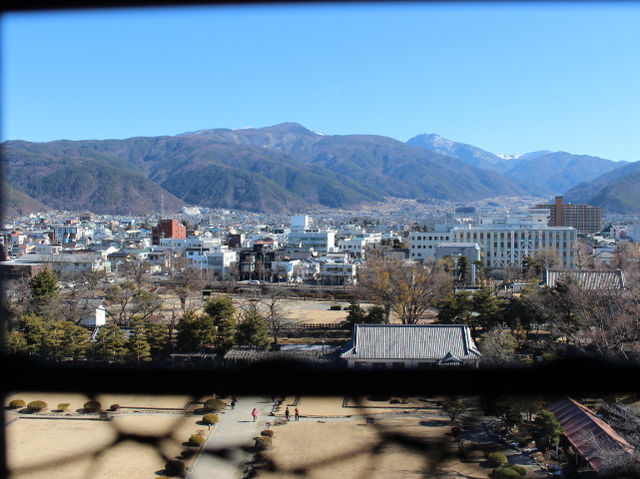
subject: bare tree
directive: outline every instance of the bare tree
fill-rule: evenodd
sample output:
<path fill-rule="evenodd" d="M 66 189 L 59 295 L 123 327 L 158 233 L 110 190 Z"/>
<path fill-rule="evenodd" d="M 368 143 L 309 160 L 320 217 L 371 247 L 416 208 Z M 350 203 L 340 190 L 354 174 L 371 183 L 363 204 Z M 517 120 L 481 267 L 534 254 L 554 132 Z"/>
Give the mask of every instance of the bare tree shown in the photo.
<path fill-rule="evenodd" d="M 636 284 L 623 291 L 615 289 L 592 291 L 585 296 L 586 310 L 584 314 L 588 321 L 589 326 L 587 331 L 593 348 L 601 355 L 627 361 L 640 361 L 640 287 Z"/>
<path fill-rule="evenodd" d="M 598 476 L 603 477 L 628 478 L 640 476 L 640 451 L 638 442 L 634 445 L 621 443 L 604 434 L 597 434 L 587 429 L 583 429 L 578 433 L 577 438 L 579 441 L 588 446 L 588 453 L 590 457 L 597 457 L 599 465 Z"/>
<path fill-rule="evenodd" d="M 267 296 L 262 297 L 260 301 L 262 306 L 266 311 L 265 318 L 269 326 L 275 345 L 277 345 L 280 332 L 285 320 L 285 316 L 288 311 L 287 304 L 282 300 L 284 299 L 283 295 L 279 290 Z"/>
<path fill-rule="evenodd" d="M 444 295 L 451 287 L 452 275 L 439 273 L 436 268 L 429 268 L 417 263 L 407 263 L 399 261 L 383 260 L 372 263 L 368 263 L 361 273 L 359 287 L 361 295 L 381 303 L 385 308 L 388 318 L 391 311 L 395 313 L 403 324 L 415 324 L 429 308 L 437 304 Z"/>
<path fill-rule="evenodd" d="M 591 253 L 591 249 L 589 245 L 582 239 L 578 239 L 573 245 L 576 255 L 576 260 L 575 262 L 576 266 L 579 270 L 590 269 L 594 269 L 594 259 Z"/>
<path fill-rule="evenodd" d="M 107 312 L 115 321 L 118 326 L 123 327 L 130 327 L 133 319 L 137 319 L 146 320 L 161 308 L 162 304 L 161 298 L 155 293 L 142 289 L 137 289 L 136 285 L 131 281 L 127 281 L 120 284 L 112 286 L 106 290 L 106 297 L 108 304 Z"/>
<path fill-rule="evenodd" d="M 202 271 L 190 269 L 187 269 L 185 272 L 177 273 L 172 279 L 169 284 L 169 288 L 174 292 L 180 301 L 183 312 L 186 312 L 187 306 L 187 300 L 192 292 L 201 290 L 204 284 Z"/>
<path fill-rule="evenodd" d="M 126 278 L 133 282 L 138 290 L 142 289 L 147 283 L 149 270 L 150 270 L 150 264 L 145 261 L 132 261 L 134 262 L 127 263 L 125 267 L 125 274 Z"/>
<path fill-rule="evenodd" d="M 518 343 L 516 337 L 507 329 L 495 328 L 481 336 L 482 340 L 479 344 L 479 348 L 483 354 L 483 359 L 493 365 L 499 366 L 503 366 L 514 361 L 515 353 Z"/>

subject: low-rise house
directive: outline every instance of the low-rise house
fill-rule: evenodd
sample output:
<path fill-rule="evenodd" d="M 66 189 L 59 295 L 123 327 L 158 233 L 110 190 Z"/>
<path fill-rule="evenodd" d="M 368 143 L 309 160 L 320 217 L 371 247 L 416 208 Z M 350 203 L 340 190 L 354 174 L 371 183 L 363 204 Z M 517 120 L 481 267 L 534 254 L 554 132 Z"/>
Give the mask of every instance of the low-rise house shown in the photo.
<path fill-rule="evenodd" d="M 357 284 L 357 279 L 358 265 L 350 261 L 347 253 L 337 253 L 333 254 L 329 254 L 321 258 L 317 258 L 322 266 L 322 282 L 327 285 L 336 285 Z"/>
<path fill-rule="evenodd" d="M 356 324 L 353 331 L 352 339 L 341 356 L 346 361 L 349 367 L 358 368 L 390 369 L 395 368 L 432 368 L 448 366 L 456 366 L 479 367 L 481 354 L 471 337 L 470 329 L 464 325 L 436 325 Z"/>
<path fill-rule="evenodd" d="M 16 263 L 40 264 L 47 265 L 54 271 L 58 273 L 92 271 L 100 271 L 111 272 L 111 265 L 110 261 L 106 260 L 101 253 L 85 250 L 73 253 L 43 254 L 26 254 L 17 259 Z"/>
<path fill-rule="evenodd" d="M 271 262 L 271 274 L 275 281 L 281 281 L 292 282 L 296 278 L 300 278 L 301 274 L 301 260 L 283 260 L 285 259 Z"/>

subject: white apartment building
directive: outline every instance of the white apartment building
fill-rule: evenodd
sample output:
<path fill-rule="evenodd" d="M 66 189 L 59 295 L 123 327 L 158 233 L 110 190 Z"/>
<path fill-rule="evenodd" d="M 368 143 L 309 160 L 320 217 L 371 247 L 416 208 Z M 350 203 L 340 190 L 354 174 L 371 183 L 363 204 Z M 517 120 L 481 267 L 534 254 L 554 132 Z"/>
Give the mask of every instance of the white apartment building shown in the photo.
<path fill-rule="evenodd" d="M 333 285 L 356 284 L 358 271 L 357 264 L 350 262 L 347 254 L 332 254 L 319 259 L 322 265 L 322 280 L 324 284 Z"/>
<path fill-rule="evenodd" d="M 292 231 L 288 237 L 288 245 L 306 249 L 313 248 L 314 251 L 331 252 L 335 251 L 335 236 L 336 232 L 332 230 L 312 229 L 307 228 L 307 229 L 300 231 Z"/>
<path fill-rule="evenodd" d="M 448 243 L 453 242 L 453 235 L 451 231 L 451 227 L 441 226 L 437 226 L 434 231 L 412 231 L 409 236 L 409 258 L 416 261 L 423 261 L 435 258 L 435 253 L 437 246 L 443 243 Z"/>
<path fill-rule="evenodd" d="M 206 262 L 203 266 L 208 270 L 225 278 L 229 276 L 232 264 L 239 262 L 237 252 L 233 250 L 229 250 L 227 246 L 220 246 L 217 250 L 206 253 Z"/>
<path fill-rule="evenodd" d="M 555 252 L 565 268 L 574 268 L 576 259 L 575 246 L 577 239 L 577 230 L 572 227 L 560 227 L 548 226 L 549 210 L 545 209 L 532 209 L 525 213 L 509 215 L 502 217 L 485 217 L 481 218 L 478 225 L 469 225 L 454 227 L 451 232 L 454 242 L 476 243 L 481 247 L 484 266 L 488 268 L 502 268 L 508 265 L 521 266 L 524 258 L 535 255 L 538 250 L 547 249 Z"/>
<path fill-rule="evenodd" d="M 206 270 L 208 261 L 207 255 L 212 252 L 220 251 L 222 246 L 220 238 L 194 236 L 186 239 L 186 243 L 185 256 L 189 267 L 195 266 Z"/>
<path fill-rule="evenodd" d="M 342 253 L 347 253 L 352 257 L 361 258 L 365 258 L 365 250 L 368 248 L 374 248 L 381 243 L 382 237 L 381 233 L 372 233 L 370 234 L 362 234 L 355 236 L 351 236 L 338 240 L 338 250 Z"/>

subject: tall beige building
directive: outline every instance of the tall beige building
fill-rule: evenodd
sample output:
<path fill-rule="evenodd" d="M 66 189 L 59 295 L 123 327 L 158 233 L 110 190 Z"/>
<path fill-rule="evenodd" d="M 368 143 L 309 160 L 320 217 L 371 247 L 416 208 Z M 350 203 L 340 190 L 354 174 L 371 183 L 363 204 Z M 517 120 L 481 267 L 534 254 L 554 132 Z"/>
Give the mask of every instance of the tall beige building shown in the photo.
<path fill-rule="evenodd" d="M 582 204 L 564 203 L 562 196 L 556 196 L 554 203 L 536 205 L 536 208 L 544 208 L 550 210 L 550 217 L 549 226 L 570 226 L 575 228 L 580 233 L 593 233 L 601 231 L 602 227 L 601 212 L 601 208 Z"/>

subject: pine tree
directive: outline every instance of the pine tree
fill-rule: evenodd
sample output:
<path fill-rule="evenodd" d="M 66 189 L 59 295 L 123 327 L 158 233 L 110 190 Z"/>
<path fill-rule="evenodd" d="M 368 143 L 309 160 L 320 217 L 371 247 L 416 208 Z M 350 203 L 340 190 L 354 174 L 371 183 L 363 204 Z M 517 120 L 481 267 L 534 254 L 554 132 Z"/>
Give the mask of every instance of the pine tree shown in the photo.
<path fill-rule="evenodd" d="M 267 323 L 256 311 L 250 311 L 245 314 L 243 319 L 237 327 L 236 335 L 235 339 L 237 344 L 244 346 L 254 347 L 260 349 L 267 349 L 270 344 L 270 340 Z"/>
<path fill-rule="evenodd" d="M 62 320 L 54 322 L 47 338 L 47 343 L 48 355 L 54 359 L 60 360 L 65 358 L 74 359 L 84 359 L 90 347 L 90 334 L 88 330 L 69 321 Z"/>
<path fill-rule="evenodd" d="M 150 347 L 151 358 L 158 359 L 165 355 L 170 350 L 169 335 L 169 329 L 167 325 L 158 323 L 145 323 L 145 331 L 146 339 Z"/>
<path fill-rule="evenodd" d="M 13 354 L 42 354 L 46 353 L 48 335 L 51 328 L 51 321 L 44 317 L 34 313 L 25 313 L 20 316 L 18 322 L 18 330 L 9 336 L 9 346 Z"/>
<path fill-rule="evenodd" d="M 215 344 L 217 329 L 213 319 L 207 314 L 199 315 L 190 310 L 185 313 L 179 320 L 176 328 L 178 332 L 176 341 L 177 349 L 183 352 L 190 353 L 200 351 L 206 347 L 211 347 Z"/>
<path fill-rule="evenodd" d="M 141 320 L 135 320 L 130 331 L 128 342 L 128 351 L 131 358 L 133 360 L 138 364 L 142 361 L 149 361 L 151 358 L 150 345 L 147 340 L 145 322 Z"/>
<path fill-rule="evenodd" d="M 29 286 L 31 294 L 32 306 L 33 311 L 39 314 L 48 316 L 53 318 L 55 310 L 59 300 L 58 276 L 48 268 L 45 268 L 33 276 L 29 282 Z"/>
<path fill-rule="evenodd" d="M 124 359 L 127 352 L 127 342 L 126 333 L 116 325 L 111 324 L 106 326 L 101 327 L 96 337 L 95 342 L 93 345 L 93 351 L 94 355 L 97 359 L 118 361 Z"/>
<path fill-rule="evenodd" d="M 554 414 L 546 410 L 542 410 L 537 413 L 534 422 L 534 426 L 531 434 L 538 448 L 544 451 L 558 445 L 560 437 L 563 431 L 562 427 L 556 418 Z"/>
<path fill-rule="evenodd" d="M 504 311 L 504 306 L 502 301 L 498 299 L 496 295 L 488 288 L 481 288 L 480 290 L 476 291 L 472 298 L 472 304 L 473 310 L 477 315 L 475 321 L 486 331 L 498 325 L 503 321 Z"/>
<path fill-rule="evenodd" d="M 237 324 L 236 317 L 236 309 L 232 299 L 229 295 L 225 295 L 209 299 L 204 307 L 205 313 L 211 317 L 217 329 L 214 344 L 215 349 L 218 353 L 223 355 L 231 349 L 235 344 L 235 340 Z"/>

